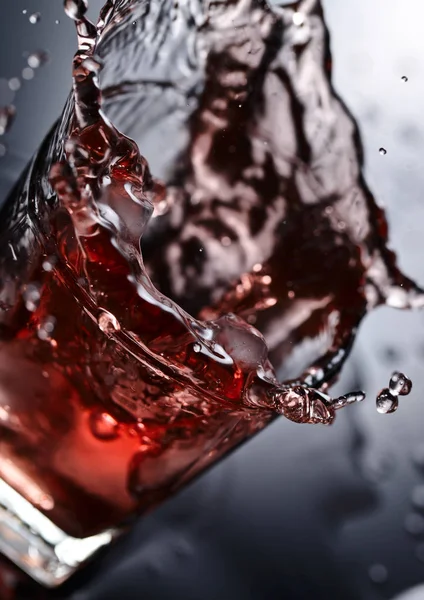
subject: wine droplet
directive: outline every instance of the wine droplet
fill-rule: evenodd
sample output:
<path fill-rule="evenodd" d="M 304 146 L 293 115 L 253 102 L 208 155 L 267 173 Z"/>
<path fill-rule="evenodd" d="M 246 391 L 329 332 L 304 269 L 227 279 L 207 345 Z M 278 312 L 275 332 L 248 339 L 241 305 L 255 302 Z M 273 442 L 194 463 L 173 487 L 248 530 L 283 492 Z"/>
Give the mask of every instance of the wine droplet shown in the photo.
<path fill-rule="evenodd" d="M 396 411 L 398 407 L 398 401 L 397 397 L 392 394 L 388 388 L 385 388 L 378 394 L 376 402 L 377 411 L 381 414 L 388 414 L 392 413 Z"/>
<path fill-rule="evenodd" d="M 409 394 L 412 389 L 412 383 L 410 379 L 402 373 L 398 372 L 394 372 L 390 380 L 389 385 L 390 390 L 392 394 L 396 396 L 400 395 L 404 396 Z"/>
<path fill-rule="evenodd" d="M 90 428 L 93 435 L 97 438 L 101 440 L 109 441 L 117 438 L 119 433 L 119 425 L 117 421 L 113 416 L 106 412 L 100 411 L 95 411 L 91 413 L 89 420 Z"/>
<path fill-rule="evenodd" d="M 64 4 L 64 8 L 65 12 L 71 19 L 75 20 L 79 20 L 83 18 L 87 10 L 88 6 L 87 0 L 65 0 Z"/>

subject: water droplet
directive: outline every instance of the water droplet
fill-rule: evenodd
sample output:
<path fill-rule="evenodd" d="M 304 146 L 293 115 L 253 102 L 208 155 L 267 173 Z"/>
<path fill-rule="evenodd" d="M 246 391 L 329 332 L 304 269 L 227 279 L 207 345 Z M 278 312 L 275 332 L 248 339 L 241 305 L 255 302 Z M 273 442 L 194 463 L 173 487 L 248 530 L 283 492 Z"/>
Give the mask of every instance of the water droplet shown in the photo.
<path fill-rule="evenodd" d="M 9 79 L 8 85 L 11 91 L 12 90 L 14 92 L 18 91 L 20 89 L 21 85 L 20 79 L 16 77 Z"/>
<path fill-rule="evenodd" d="M 10 128 L 13 122 L 14 118 L 16 114 L 16 110 L 14 106 L 10 105 L 5 107 L 0 108 L 0 136 L 5 134 Z"/>
<path fill-rule="evenodd" d="M 411 501 L 414 507 L 419 510 L 424 510 L 424 485 L 418 485 L 412 490 L 411 499 Z"/>
<path fill-rule="evenodd" d="M 410 394 L 412 387 L 412 383 L 410 379 L 402 373 L 398 372 L 394 372 L 390 380 L 389 387 L 392 394 L 396 396 L 400 395 L 404 396 Z"/>
<path fill-rule="evenodd" d="M 29 67 L 25 67 L 22 71 L 22 78 L 28 81 L 29 80 L 33 79 L 34 75 L 34 73 L 33 69 Z"/>
<path fill-rule="evenodd" d="M 31 14 L 29 18 L 29 22 L 32 24 L 35 24 L 39 22 L 41 18 L 41 14 L 38 12 Z"/>
<path fill-rule="evenodd" d="M 403 82 L 407 82 L 408 81 L 408 77 L 406 76 L 402 76 L 401 78 Z"/>
<path fill-rule="evenodd" d="M 419 470 L 423 472 L 424 472 L 424 443 L 420 443 L 412 452 L 412 460 L 415 467 Z"/>
<path fill-rule="evenodd" d="M 305 16 L 303 13 L 299 12 L 294 12 L 293 15 L 292 20 L 294 25 L 298 27 L 302 26 L 305 22 Z"/>
<path fill-rule="evenodd" d="M 87 10 L 88 6 L 87 0 L 65 0 L 64 5 L 64 9 L 67 16 L 74 20 L 79 20 L 83 18 Z"/>
<path fill-rule="evenodd" d="M 381 147 L 379 150 L 380 155 L 385 155 L 387 154 L 387 150 L 385 148 Z"/>
<path fill-rule="evenodd" d="M 193 346 L 193 351 L 197 353 L 199 353 L 201 350 L 201 345 L 199 343 L 195 343 Z"/>
<path fill-rule="evenodd" d="M 388 414 L 392 413 L 396 411 L 398 407 L 398 401 L 397 397 L 392 394 L 389 389 L 385 388 L 379 393 L 377 397 L 376 402 L 377 411 L 381 414 Z"/>
<path fill-rule="evenodd" d="M 98 325 L 101 330 L 102 331 L 107 334 L 111 334 L 120 331 L 120 326 L 119 322 L 114 315 L 109 312 L 104 310 L 101 313 L 98 318 Z"/>
<path fill-rule="evenodd" d="M 368 573 L 370 578 L 372 582 L 377 584 L 381 584 L 386 582 L 388 578 L 388 570 L 384 565 L 380 564 L 373 564 L 369 569 Z"/>
<path fill-rule="evenodd" d="M 28 11 L 26 10 L 28 9 L 23 9 L 22 12 L 22 14 L 26 15 Z"/>
<path fill-rule="evenodd" d="M 39 51 L 32 53 L 28 56 L 27 60 L 28 66 L 34 69 L 38 68 L 42 65 L 48 62 L 50 58 L 49 53 L 45 51 Z"/>
<path fill-rule="evenodd" d="M 89 420 L 90 428 L 95 437 L 102 440 L 112 440 L 117 438 L 119 433 L 119 423 L 113 416 L 106 412 L 100 411 L 95 411 L 91 413 Z"/>
<path fill-rule="evenodd" d="M 405 528 L 408 533 L 412 535 L 417 536 L 424 534 L 424 517 L 417 513 L 411 513 L 406 516 L 405 522 Z"/>

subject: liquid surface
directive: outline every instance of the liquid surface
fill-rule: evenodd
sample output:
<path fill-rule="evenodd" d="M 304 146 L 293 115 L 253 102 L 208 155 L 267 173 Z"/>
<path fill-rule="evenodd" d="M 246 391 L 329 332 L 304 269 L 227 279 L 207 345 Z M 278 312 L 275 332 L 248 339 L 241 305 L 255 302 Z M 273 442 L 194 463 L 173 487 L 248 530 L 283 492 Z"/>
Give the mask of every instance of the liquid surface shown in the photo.
<path fill-rule="evenodd" d="M 387 249 L 387 223 L 362 179 L 360 146 L 352 119 L 330 86 L 331 60 L 319 3 L 301 3 L 295 7 L 271 8 L 259 2 L 180 3 L 108 2 L 96 27 L 84 18 L 86 2 L 66 1 L 66 13 L 77 22 L 78 48 L 73 64 L 74 91 L 62 119 L 3 212 L 7 229 L 1 254 L 0 475 L 70 534 L 84 537 L 127 519 L 137 510 L 147 510 L 280 413 L 298 423 L 332 423 L 336 409 L 364 398 L 360 391 L 333 400 L 326 392 L 349 353 L 359 322 L 367 311 L 382 303 L 403 308 L 423 305 L 422 291 L 398 270 L 394 255 Z M 178 128 L 168 153 L 161 156 L 162 129 L 171 105 Z M 137 139 L 142 154 L 155 157 L 156 169 L 141 155 L 136 143 L 116 129 L 115 125 Z"/>

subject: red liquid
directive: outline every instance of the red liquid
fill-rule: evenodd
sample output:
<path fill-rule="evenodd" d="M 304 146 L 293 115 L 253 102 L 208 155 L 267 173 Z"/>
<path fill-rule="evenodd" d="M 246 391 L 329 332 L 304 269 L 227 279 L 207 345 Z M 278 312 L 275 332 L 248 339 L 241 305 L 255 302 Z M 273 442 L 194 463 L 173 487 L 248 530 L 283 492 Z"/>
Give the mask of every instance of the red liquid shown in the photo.
<path fill-rule="evenodd" d="M 386 221 L 362 180 L 353 122 L 330 88 L 328 50 L 317 62 L 313 36 L 306 45 L 290 42 L 289 9 L 278 17 L 254 1 L 237 18 L 251 23 L 237 34 L 220 20 L 232 6 L 219 8 L 202 34 L 209 50 L 204 88 L 187 124 L 189 142 L 165 188 L 155 182 L 135 143 L 118 132 L 100 113 L 101 98 L 96 82 L 99 67 L 93 54 L 96 30 L 76 11 L 80 47 L 74 61 L 74 112 L 70 104 L 59 128 L 59 139 L 66 137 L 65 153 L 52 149 L 54 138 L 47 140 L 25 184 L 11 198 L 2 215 L 6 228 L 1 256 L 0 429 L 0 476 L 71 536 L 84 537 L 125 522 L 135 513 L 149 509 L 280 413 L 299 423 L 331 423 L 336 409 L 359 398 L 355 395 L 333 400 L 321 392 L 336 376 L 350 349 L 358 325 L 367 310 L 384 301 L 404 307 L 422 303 L 421 291 L 399 272 L 386 245 Z M 279 384 L 275 374 L 310 340 L 321 341 L 309 362 L 289 374 L 298 380 Z M 142 247 L 147 270 L 166 297 L 149 282 L 138 243 L 146 228 Z M 319 78 L 302 87 L 305 64 Z M 105 97 L 125 96 L 128 90 L 120 83 Z M 148 222 L 152 208 L 149 198 L 163 214 Z M 214 321 L 195 320 L 183 308 L 200 317 Z"/>

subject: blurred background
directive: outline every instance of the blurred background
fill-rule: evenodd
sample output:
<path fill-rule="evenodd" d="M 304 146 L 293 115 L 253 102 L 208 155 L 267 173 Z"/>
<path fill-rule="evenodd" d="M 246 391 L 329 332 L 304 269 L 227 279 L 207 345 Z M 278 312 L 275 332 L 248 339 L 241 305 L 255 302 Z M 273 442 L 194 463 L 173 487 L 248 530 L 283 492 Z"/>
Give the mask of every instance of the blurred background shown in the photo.
<path fill-rule="evenodd" d="M 358 387 L 366 390 L 369 401 L 341 412 L 333 428 L 297 426 L 281 418 L 150 516 L 141 520 L 132 532 L 52 597 L 76 600 L 131 598 L 214 600 L 218 598 L 251 599 L 421 600 L 424 595 L 424 314 L 381 308 L 365 319 L 336 391 L 342 393 Z M 424 284 L 424 170 L 421 163 L 424 152 L 424 37 L 422 31 L 424 4 L 419 0 L 358 0 L 354 2 L 323 0 L 333 56 L 335 88 L 358 121 L 365 150 L 365 176 L 379 203 L 386 208 L 392 248 L 398 253 L 401 269 Z M 17 109 L 15 121 L 9 132 L 0 138 L 0 202 L 2 202 L 62 109 L 71 84 L 71 58 L 76 46 L 73 23 L 64 15 L 61 0 L 17 0 L 0 4 L 0 106 L 13 103 Z M 394 415 L 382 416 L 376 412 L 374 398 L 395 369 L 405 372 L 413 381 L 413 390 Z M 49 51 L 50 62 L 37 67 L 29 58 L 33 51 Z M 90 14 L 96 19 L 103 0 L 90 0 Z"/>

